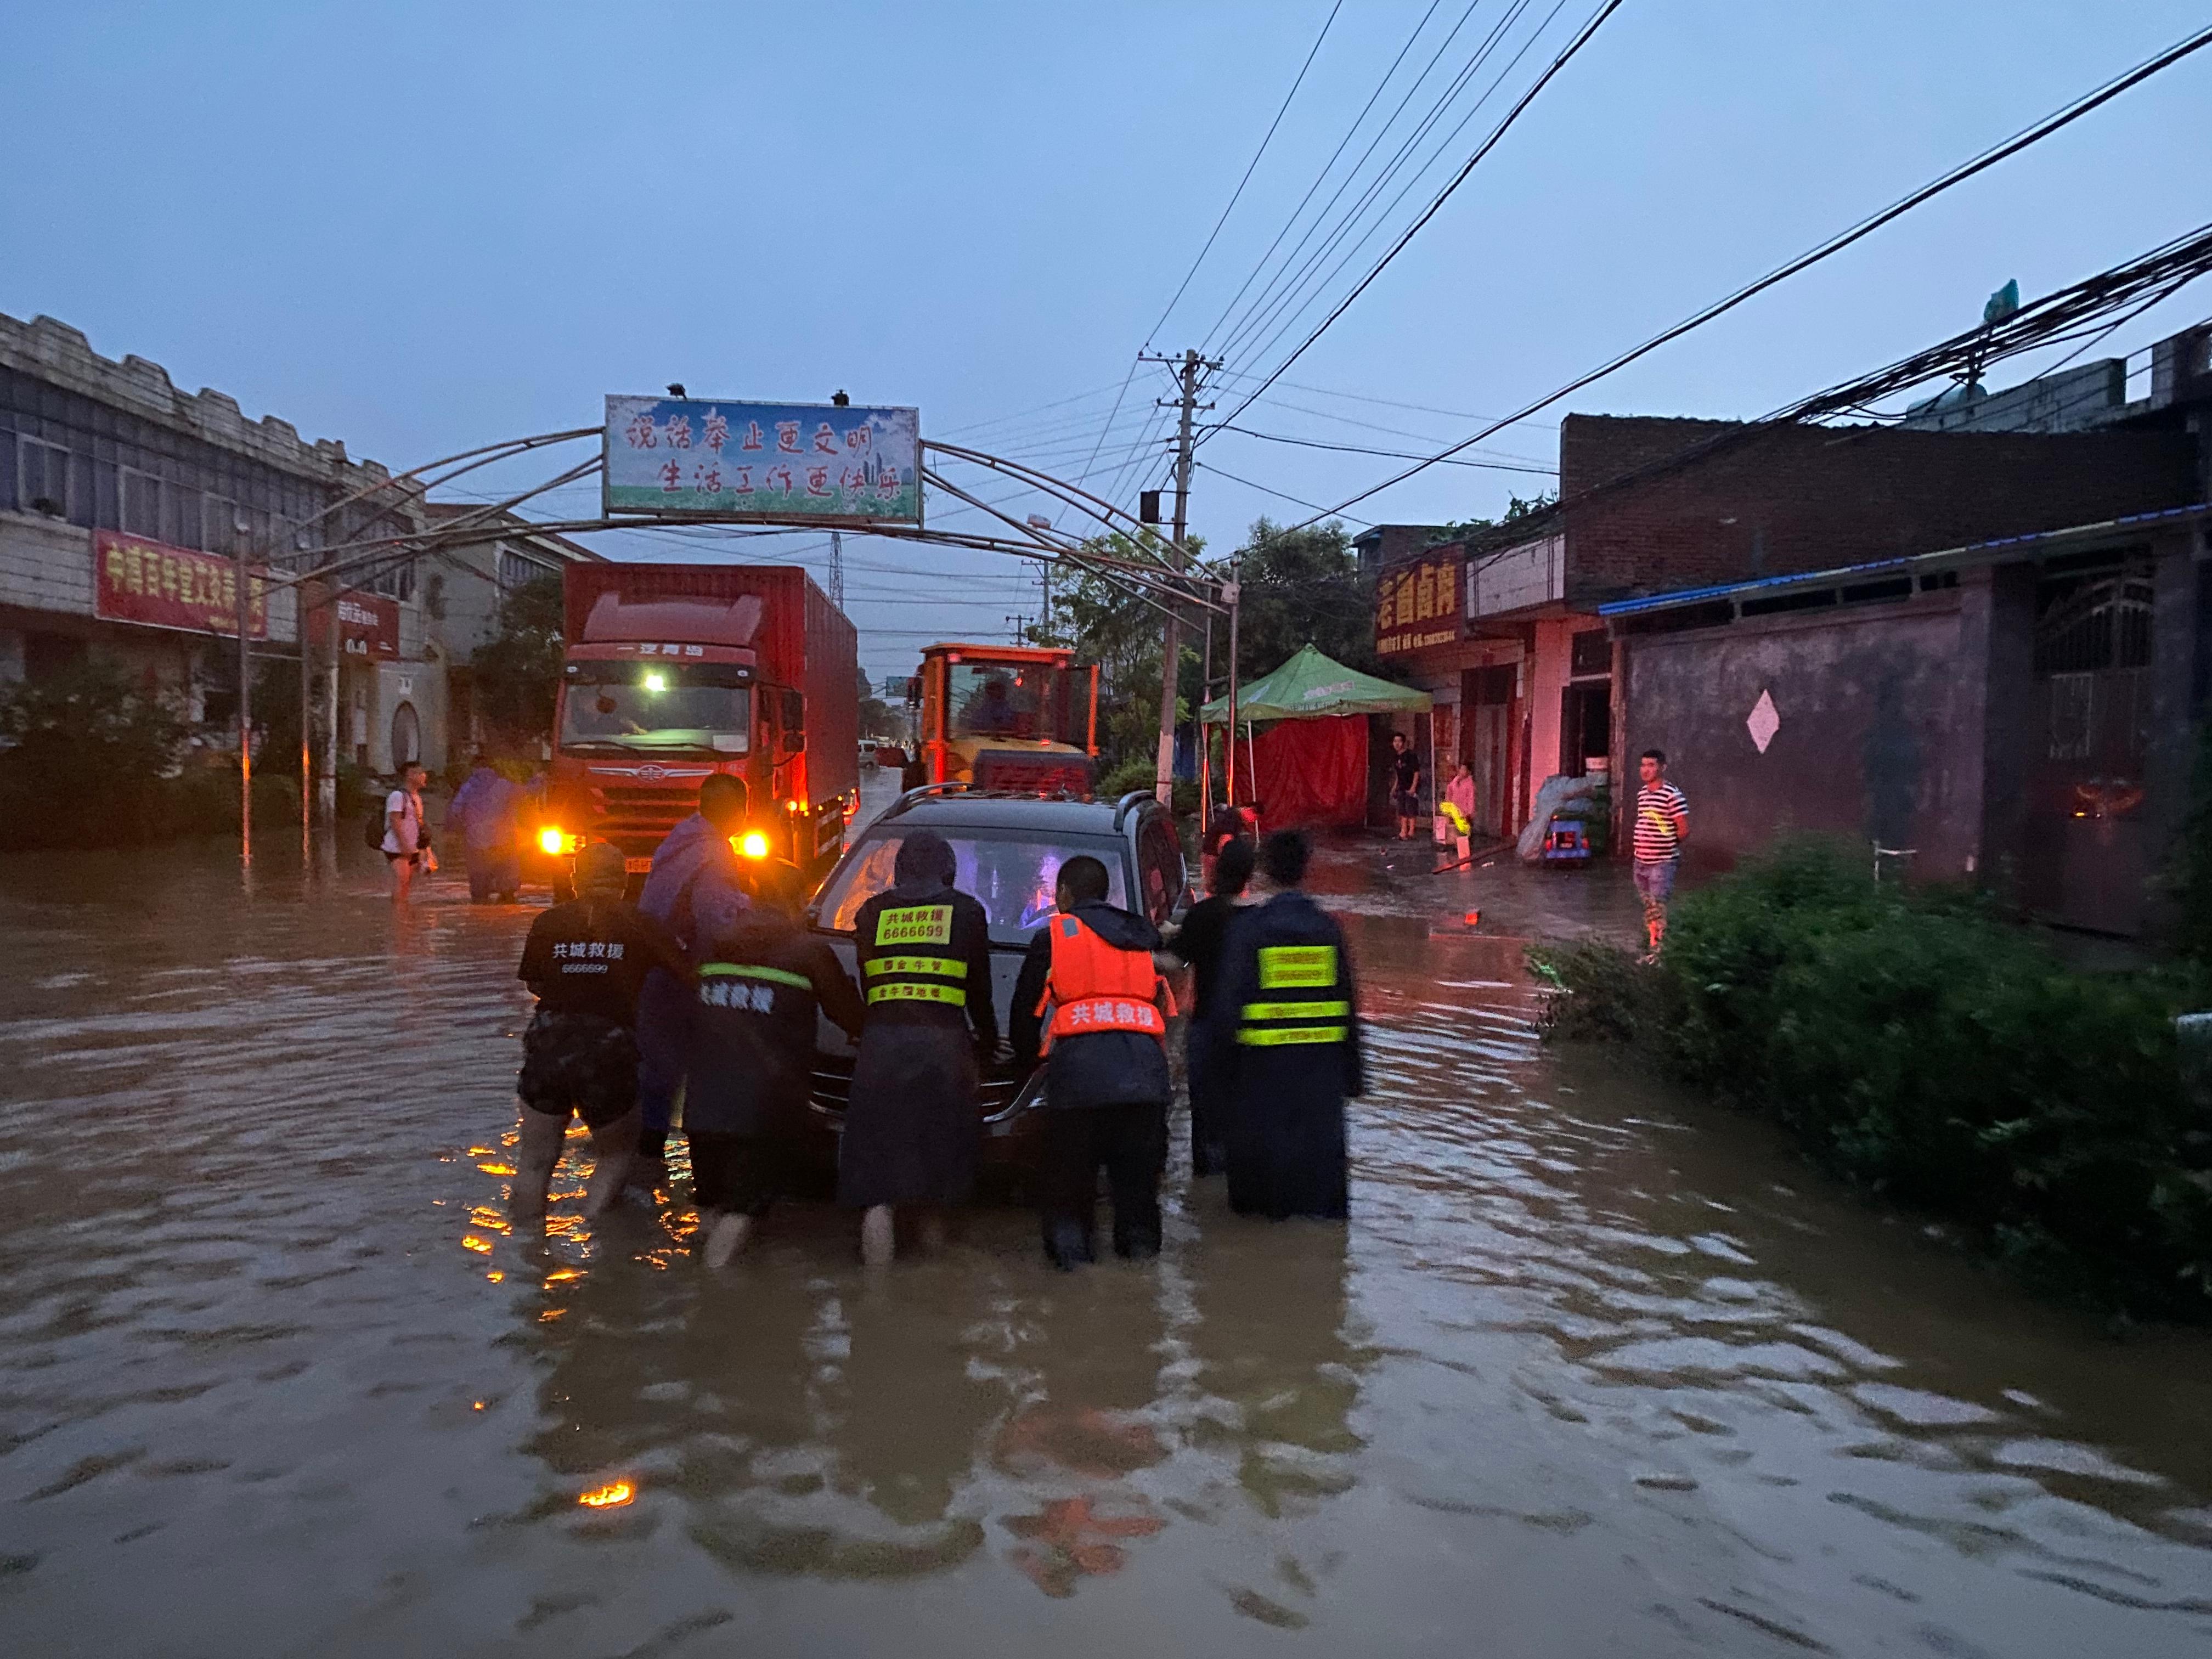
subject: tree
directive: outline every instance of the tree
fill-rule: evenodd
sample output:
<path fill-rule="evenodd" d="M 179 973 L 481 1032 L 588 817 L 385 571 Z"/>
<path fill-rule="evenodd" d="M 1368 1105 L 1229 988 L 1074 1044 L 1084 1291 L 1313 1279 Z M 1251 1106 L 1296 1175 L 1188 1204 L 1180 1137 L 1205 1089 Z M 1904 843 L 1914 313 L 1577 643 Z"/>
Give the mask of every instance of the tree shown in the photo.
<path fill-rule="evenodd" d="M 1036 643 L 1073 647 L 1082 659 L 1099 665 L 1099 741 L 1101 776 L 1127 763 L 1156 759 L 1164 616 L 1132 586 L 1086 568 L 1054 586 L 1053 625 L 1033 631 Z M 1178 721 L 1188 719 L 1200 693 L 1200 658 L 1188 628 L 1182 633 L 1178 682 Z M 1147 545 L 1117 532 L 1085 542 L 1086 553 L 1140 563 L 1158 562 L 1157 544 Z M 1203 545 L 1194 537 L 1189 544 L 1194 550 Z"/>
<path fill-rule="evenodd" d="M 550 736 L 564 656 L 562 584 L 558 575 L 536 577 L 507 591 L 501 601 L 497 634 L 474 650 L 470 659 L 477 713 L 494 748 L 535 750 L 536 744 Z"/>
<path fill-rule="evenodd" d="M 1288 531 L 1279 530 L 1265 516 L 1254 523 L 1248 534 L 1241 573 L 1239 673 L 1248 682 L 1273 671 L 1308 642 L 1346 666 L 1376 672 L 1371 584 L 1363 578 L 1346 529 L 1337 521 Z"/>
<path fill-rule="evenodd" d="M 18 684 L 0 693 L 0 845 L 109 845 L 145 840 L 163 829 L 171 779 L 183 757 L 189 728 L 172 699 L 114 662 L 94 657 L 40 681 Z"/>

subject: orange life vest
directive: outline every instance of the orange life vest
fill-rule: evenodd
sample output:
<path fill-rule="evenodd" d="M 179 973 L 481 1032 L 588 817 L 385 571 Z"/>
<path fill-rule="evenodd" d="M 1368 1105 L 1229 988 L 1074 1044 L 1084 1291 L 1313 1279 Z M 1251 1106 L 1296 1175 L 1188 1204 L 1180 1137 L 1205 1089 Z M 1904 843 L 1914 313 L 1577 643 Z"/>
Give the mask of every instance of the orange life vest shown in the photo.
<path fill-rule="evenodd" d="M 1047 1053 L 1056 1038 L 1110 1030 L 1138 1031 L 1165 1042 L 1165 1019 L 1176 1012 L 1172 994 L 1155 969 L 1149 952 L 1110 946 L 1076 915 L 1057 913 L 1050 921 L 1051 963 L 1045 990 L 1035 1011 L 1041 1018 L 1052 1007 L 1042 1048 Z"/>

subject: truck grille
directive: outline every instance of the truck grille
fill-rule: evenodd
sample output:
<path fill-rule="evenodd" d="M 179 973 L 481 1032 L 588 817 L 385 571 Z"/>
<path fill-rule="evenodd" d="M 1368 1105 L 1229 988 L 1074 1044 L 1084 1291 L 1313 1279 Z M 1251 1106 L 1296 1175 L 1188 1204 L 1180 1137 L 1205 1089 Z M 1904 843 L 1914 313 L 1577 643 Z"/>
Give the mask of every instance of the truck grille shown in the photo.
<path fill-rule="evenodd" d="M 592 792 L 599 820 L 597 833 L 631 856 L 650 855 L 672 827 L 696 810 L 696 796 L 688 791 L 635 786 L 594 787 Z"/>

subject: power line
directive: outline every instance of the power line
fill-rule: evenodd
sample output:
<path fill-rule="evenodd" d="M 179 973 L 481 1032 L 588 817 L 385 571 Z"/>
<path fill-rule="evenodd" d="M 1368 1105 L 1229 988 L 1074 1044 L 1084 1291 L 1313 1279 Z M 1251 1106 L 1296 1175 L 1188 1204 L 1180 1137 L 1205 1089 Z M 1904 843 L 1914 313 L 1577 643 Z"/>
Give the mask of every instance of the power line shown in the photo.
<path fill-rule="evenodd" d="M 1307 278 L 1352 234 L 1371 204 L 1407 169 L 1411 155 L 1449 109 L 1531 5 L 1531 0 L 1512 0 L 1510 7 L 1455 73 L 1427 111 L 1401 141 L 1382 168 L 1366 185 L 1325 239 L 1294 271 L 1286 264 L 1224 341 L 1221 349 L 1225 355 L 1284 314 L 1286 306 L 1292 319 L 1303 311 L 1311 297 Z M 1375 228 L 1480 110 L 1556 17 L 1565 0 L 1555 0 L 1552 11 L 1522 46 L 1505 70 L 1463 115 L 1449 138 L 1416 167 L 1398 195 L 1353 240 L 1352 252 L 1364 244 Z M 1382 138 L 1459 30 L 1456 25 L 1390 119 L 1361 158 L 1362 166 Z M 1330 199 L 1331 209 L 1356 180 L 1357 167 Z M 1293 251 L 1292 258 L 1322 226 L 1318 218 Z"/>
<path fill-rule="evenodd" d="M 1310 509 L 1316 509 L 1316 504 L 1230 472 L 1210 461 L 1197 461 L 1194 464 L 1225 478 L 1266 495 Z M 1331 514 L 1322 510 L 1322 517 L 1346 517 L 1360 525 L 1370 525 L 1373 521 L 1349 514 Z M 1318 519 L 1307 520 L 1292 529 L 1302 529 L 1318 522 Z"/>
<path fill-rule="evenodd" d="M 1323 441 L 1265 432 L 1230 425 L 1218 429 L 1273 442 L 1334 452 L 1401 459 L 1420 459 L 1414 453 Z M 1532 464 L 1462 459 L 1455 458 L 1443 464 L 1451 465 L 1526 473 L 1556 476 L 1559 469 Z"/>
<path fill-rule="evenodd" d="M 1139 350 L 1149 350 L 1152 340 L 1180 301 L 1218 236 L 1266 151 L 1327 37 L 1344 1 L 1335 0 L 1322 28 L 1255 153 L 1201 249 Z"/>
<path fill-rule="evenodd" d="M 1623 0 L 1607 0 L 1516 101 L 1455 174 L 1368 272 L 1279 366 L 1216 426 L 1227 424 L 1298 360 L 1366 289 L 1439 210 L 1540 93 L 1590 40 L 1601 26 L 1617 10 Z"/>
<path fill-rule="evenodd" d="M 1200 349 L 1206 349 L 1255 281 L 1266 268 L 1284 238 L 1297 223 L 1314 195 L 1327 179 L 1335 163 L 1364 121 L 1366 117 L 1395 76 L 1400 65 L 1425 28 L 1441 0 L 1431 0 L 1431 3 L 1356 117 L 1313 182 L 1239 289 L 1224 307 L 1220 316 L 1208 331 Z M 1384 125 L 1382 131 L 1386 131 L 1404 107 L 1405 100 L 1401 100 L 1399 108 Z M 1465 21 L 1464 14 L 1460 23 L 1446 38 L 1446 45 Z M 1405 96 L 1408 100 L 1420 82 L 1418 79 Z M 1359 163 L 1355 163 L 1352 171 L 1353 177 L 1366 158 L 1364 154 Z M 1323 217 L 1337 198 L 1332 196 L 1331 202 L 1322 210 Z M 1468 10 L 1470 14 L 1480 0 L 1472 0 Z M 1382 135 L 1379 131 L 1374 143 L 1379 143 Z M 1295 258 L 1297 250 L 1294 249 L 1291 257 Z M 1337 195 L 1340 196 L 1343 186 L 1340 186 Z M 1370 143 L 1369 154 L 1374 146 Z"/>
<path fill-rule="evenodd" d="M 1650 354 L 1660 347 L 1729 312 L 1760 293 L 1846 248 L 1905 213 L 2058 131 L 2212 42 L 2212 28 L 2206 27 L 1862 221 L 1695 313 L 1461 441 L 1350 497 L 1320 516 L 1335 514 L 1449 458 Z M 1224 419 L 1224 425 L 1257 397 L 1256 392 Z"/>

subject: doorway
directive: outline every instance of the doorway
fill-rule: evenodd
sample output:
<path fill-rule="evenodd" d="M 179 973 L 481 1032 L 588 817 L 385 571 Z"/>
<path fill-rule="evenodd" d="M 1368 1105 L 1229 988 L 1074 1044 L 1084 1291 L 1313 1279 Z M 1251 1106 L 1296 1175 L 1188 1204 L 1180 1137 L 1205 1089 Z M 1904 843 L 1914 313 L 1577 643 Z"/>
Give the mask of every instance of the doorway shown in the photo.
<path fill-rule="evenodd" d="M 403 702 L 395 708 L 391 725 L 391 750 L 392 767 L 395 773 L 421 757 L 421 737 L 419 720 L 411 702 Z"/>
<path fill-rule="evenodd" d="M 1512 735 L 1515 721 L 1516 668 L 1508 665 L 1463 671 L 1460 757 L 1469 765 L 1476 787 L 1475 826 L 1486 835 L 1504 837 L 1512 835 Z"/>
<path fill-rule="evenodd" d="M 1570 684 L 1562 692 L 1560 773 L 1567 776 L 1582 776 L 1588 774 L 1589 760 L 1609 757 L 1611 742 L 1611 685 L 1609 680 Z"/>

